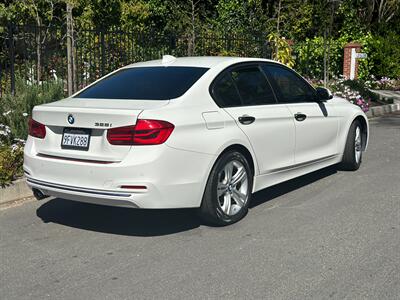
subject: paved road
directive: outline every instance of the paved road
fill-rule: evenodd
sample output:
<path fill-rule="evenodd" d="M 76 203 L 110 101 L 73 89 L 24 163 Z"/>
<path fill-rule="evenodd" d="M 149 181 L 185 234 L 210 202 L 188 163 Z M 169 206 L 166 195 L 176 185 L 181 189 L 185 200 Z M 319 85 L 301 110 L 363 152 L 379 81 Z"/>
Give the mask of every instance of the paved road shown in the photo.
<path fill-rule="evenodd" d="M 240 223 L 224 228 L 212 228 L 200 225 L 191 210 L 163 211 L 136 211 L 82 204 L 59 199 L 30 203 L 0 211 L 0 299 L 115 299 L 129 298 L 188 299 L 192 298 L 317 299 L 400 299 L 400 114 L 371 121 L 371 138 L 369 150 L 364 157 L 364 163 L 358 173 L 338 172 L 329 168 L 257 193 L 249 215 Z"/>

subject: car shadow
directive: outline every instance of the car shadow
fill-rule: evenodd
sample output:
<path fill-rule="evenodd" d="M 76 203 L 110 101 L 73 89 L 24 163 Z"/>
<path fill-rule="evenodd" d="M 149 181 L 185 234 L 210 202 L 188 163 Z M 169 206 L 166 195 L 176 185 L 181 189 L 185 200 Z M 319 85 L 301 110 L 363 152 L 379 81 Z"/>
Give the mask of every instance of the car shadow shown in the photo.
<path fill-rule="evenodd" d="M 136 209 L 115 207 L 91 204 L 67 200 L 58 198 L 54 198 L 46 202 L 37 209 L 37 215 L 43 222 L 48 223 L 50 222 L 76 228 L 93 231 L 120 235 L 133 236 L 161 236 L 190 230 L 199 227 L 201 223 L 194 210 L 189 209 L 142 210 Z"/>
<path fill-rule="evenodd" d="M 43 203 L 37 210 L 37 215 L 43 222 L 48 223 L 50 222 L 67 226 L 91 231 L 130 236 L 159 236 L 173 234 L 194 229 L 203 224 L 196 214 L 196 209 L 144 210 L 114 207 L 90 204 L 55 198 Z M 329 167 L 262 190 L 254 194 L 249 208 L 254 208 L 284 194 L 300 188 L 333 174 L 337 172 L 335 167 Z"/>
<path fill-rule="evenodd" d="M 267 188 L 255 193 L 250 204 L 250 209 L 269 201 L 280 196 L 303 187 L 308 185 L 319 180 L 337 173 L 337 166 L 331 166 L 325 168 L 290 180 Z"/>

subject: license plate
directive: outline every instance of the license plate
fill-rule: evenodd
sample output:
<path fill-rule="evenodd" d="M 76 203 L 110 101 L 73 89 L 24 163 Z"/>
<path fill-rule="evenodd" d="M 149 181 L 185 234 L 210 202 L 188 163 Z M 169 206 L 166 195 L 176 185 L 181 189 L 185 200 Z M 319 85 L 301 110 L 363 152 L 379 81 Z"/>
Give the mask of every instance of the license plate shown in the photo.
<path fill-rule="evenodd" d="M 65 128 L 63 134 L 61 144 L 61 148 L 66 149 L 71 149 L 87 151 L 89 149 L 90 137 L 90 129 L 77 129 Z"/>

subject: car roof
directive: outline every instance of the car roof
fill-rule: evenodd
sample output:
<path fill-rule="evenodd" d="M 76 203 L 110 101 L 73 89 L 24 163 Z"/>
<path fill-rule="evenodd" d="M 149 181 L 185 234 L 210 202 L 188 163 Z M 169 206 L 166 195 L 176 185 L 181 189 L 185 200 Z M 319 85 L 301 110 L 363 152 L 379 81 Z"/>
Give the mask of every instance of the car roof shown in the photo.
<path fill-rule="evenodd" d="M 179 66 L 196 67 L 211 68 L 222 63 L 226 63 L 227 65 L 243 62 L 258 61 L 262 61 L 277 62 L 272 60 L 259 58 L 250 58 L 236 57 L 214 56 L 210 56 L 188 57 L 182 57 L 164 56 L 164 59 L 161 59 L 149 61 L 135 63 L 127 66 L 124 68 L 139 67 L 162 66 Z"/>

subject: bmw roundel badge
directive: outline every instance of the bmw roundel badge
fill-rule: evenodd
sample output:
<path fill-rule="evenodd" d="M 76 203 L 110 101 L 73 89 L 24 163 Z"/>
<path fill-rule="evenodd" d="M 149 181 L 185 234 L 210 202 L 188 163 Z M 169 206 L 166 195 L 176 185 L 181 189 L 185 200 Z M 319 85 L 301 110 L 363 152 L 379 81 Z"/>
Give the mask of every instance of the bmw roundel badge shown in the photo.
<path fill-rule="evenodd" d="M 73 124 L 75 120 L 72 114 L 69 114 L 67 118 L 68 123 L 72 125 Z"/>

